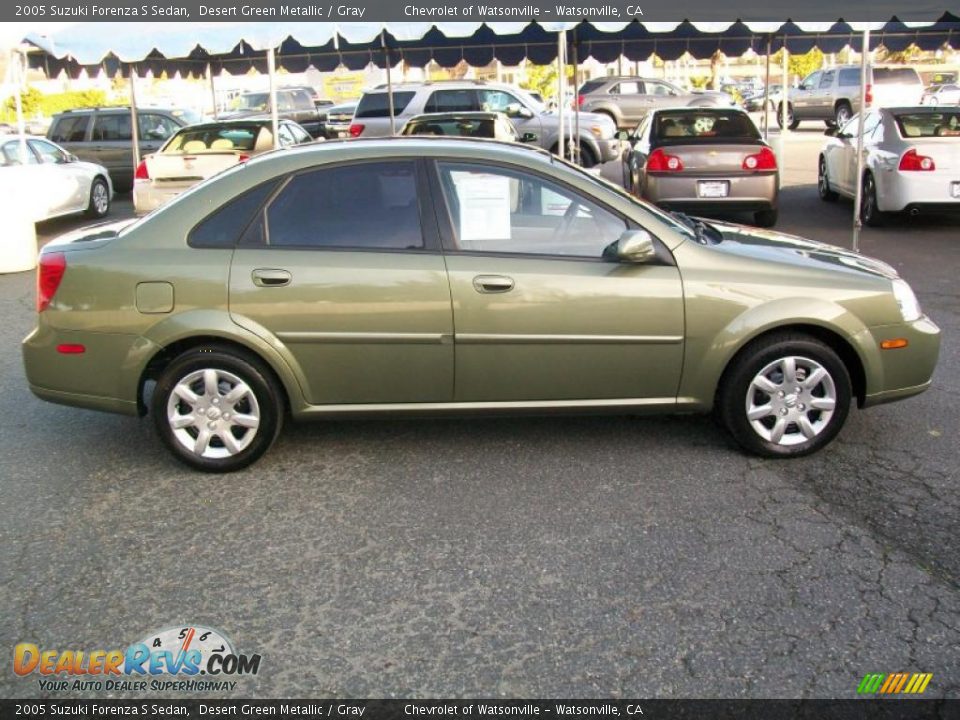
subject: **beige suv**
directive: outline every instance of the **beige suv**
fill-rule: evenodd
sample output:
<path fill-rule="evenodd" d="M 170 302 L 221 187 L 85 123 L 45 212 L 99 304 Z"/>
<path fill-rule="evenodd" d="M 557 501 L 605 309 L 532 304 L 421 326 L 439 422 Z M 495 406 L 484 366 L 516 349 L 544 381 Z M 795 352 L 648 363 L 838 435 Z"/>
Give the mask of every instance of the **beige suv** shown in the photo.
<path fill-rule="evenodd" d="M 798 87 L 788 90 L 788 103 L 785 116 L 782 101 L 778 108 L 778 121 L 782 129 L 785 125 L 794 130 L 802 120 L 822 120 L 830 127 L 845 124 L 860 108 L 860 77 L 861 69 L 857 64 L 818 70 L 807 76 Z M 866 101 L 868 106 L 877 107 L 911 106 L 920 103 L 924 87 L 921 79 L 915 68 L 902 66 L 868 67 L 869 80 L 866 89 Z"/>

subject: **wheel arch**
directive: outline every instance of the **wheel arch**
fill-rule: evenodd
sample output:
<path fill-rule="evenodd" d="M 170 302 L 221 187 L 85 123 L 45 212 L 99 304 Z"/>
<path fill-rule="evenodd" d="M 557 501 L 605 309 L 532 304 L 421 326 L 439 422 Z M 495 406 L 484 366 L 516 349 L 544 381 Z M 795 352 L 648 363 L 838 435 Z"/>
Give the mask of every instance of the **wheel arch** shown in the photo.
<path fill-rule="evenodd" d="M 259 361 L 271 375 L 283 394 L 282 400 L 288 410 L 295 412 L 305 405 L 304 394 L 305 380 L 296 370 L 295 364 L 284 347 L 275 339 L 272 344 L 256 334 L 233 323 L 229 316 L 223 318 L 219 312 L 197 311 L 203 318 L 192 317 L 188 323 L 182 318 L 170 318 L 169 324 L 163 323 L 154 327 L 145 339 L 149 342 L 150 351 L 138 374 L 136 381 L 136 395 L 138 412 L 145 415 L 144 390 L 147 382 L 158 378 L 163 369 L 174 359 L 190 349 L 208 344 L 215 344 L 222 347 L 232 348 Z"/>

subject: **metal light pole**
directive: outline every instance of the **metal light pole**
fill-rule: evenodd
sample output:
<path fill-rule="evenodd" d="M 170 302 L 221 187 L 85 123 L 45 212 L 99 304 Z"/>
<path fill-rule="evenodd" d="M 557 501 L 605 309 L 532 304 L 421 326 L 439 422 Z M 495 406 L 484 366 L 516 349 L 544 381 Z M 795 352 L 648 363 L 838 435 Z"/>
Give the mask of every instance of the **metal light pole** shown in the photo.
<path fill-rule="evenodd" d="M 772 39 L 768 34 L 766 49 L 766 63 L 764 99 L 763 121 L 764 139 L 769 141 L 769 113 L 770 91 L 771 67 L 771 59 Z"/>
<path fill-rule="evenodd" d="M 564 123 L 565 115 L 564 111 L 565 79 L 565 62 L 566 30 L 561 30 L 558 36 L 558 103 L 559 137 L 558 143 L 559 155 L 561 158 L 565 157 L 565 130 Z"/>
<path fill-rule="evenodd" d="M 134 172 L 135 172 L 140 163 L 139 132 L 138 113 L 136 93 L 136 70 L 134 64 L 129 64 L 129 82 L 131 106 L 130 108 L 131 124 L 131 133 L 133 162 Z"/>
<path fill-rule="evenodd" d="M 385 29 L 382 29 L 380 34 L 381 46 L 383 52 L 387 83 L 390 135 L 396 135 L 394 98 L 393 93 L 391 71 L 391 64 L 388 50 L 385 38 Z"/>
<path fill-rule="evenodd" d="M 269 100 L 270 106 L 271 126 L 273 137 L 273 144 L 274 148 L 280 147 L 278 134 L 279 126 L 279 118 L 278 114 L 276 84 L 275 49 L 271 46 L 267 52 L 269 84 Z"/>
<path fill-rule="evenodd" d="M 853 219 L 852 248 L 854 252 L 859 252 L 859 239 L 862 226 L 861 211 L 861 205 L 863 201 L 864 146 L 864 122 L 867 109 L 866 104 L 866 88 L 868 73 L 869 41 L 870 30 L 866 29 L 863 34 L 860 75 L 860 110 L 858 115 L 856 167 L 856 180 Z"/>

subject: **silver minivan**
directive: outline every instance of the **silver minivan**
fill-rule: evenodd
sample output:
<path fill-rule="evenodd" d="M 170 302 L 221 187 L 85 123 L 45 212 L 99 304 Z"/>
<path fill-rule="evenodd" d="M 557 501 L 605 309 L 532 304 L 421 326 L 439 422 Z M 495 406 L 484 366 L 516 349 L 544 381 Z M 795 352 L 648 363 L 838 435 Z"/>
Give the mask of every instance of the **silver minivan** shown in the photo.
<path fill-rule="evenodd" d="M 814 71 L 805 78 L 798 87 L 788 90 L 788 103 L 785 115 L 781 101 L 777 114 L 779 124 L 794 129 L 804 120 L 822 120 L 828 127 L 841 126 L 860 110 L 860 76 L 861 70 L 859 65 L 846 65 Z M 913 106 L 920 103 L 924 88 L 921 78 L 914 68 L 903 66 L 881 66 L 867 69 L 869 79 L 866 89 L 866 103 L 871 107 Z"/>

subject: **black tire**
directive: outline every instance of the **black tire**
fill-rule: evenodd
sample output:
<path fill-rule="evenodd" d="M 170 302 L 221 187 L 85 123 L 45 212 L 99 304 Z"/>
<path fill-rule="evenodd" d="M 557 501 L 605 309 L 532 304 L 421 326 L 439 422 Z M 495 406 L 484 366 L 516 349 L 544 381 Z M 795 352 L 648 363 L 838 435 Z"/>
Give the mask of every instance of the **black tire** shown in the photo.
<path fill-rule="evenodd" d="M 828 202 L 835 202 L 838 198 L 838 194 L 832 190 L 830 186 L 826 168 L 825 158 L 820 155 L 818 163 L 818 194 L 821 200 Z"/>
<path fill-rule="evenodd" d="M 799 126 L 800 120 L 796 117 L 791 104 L 787 102 L 787 111 L 786 122 L 784 119 L 783 104 L 781 103 L 777 109 L 777 121 L 780 128 L 783 129 L 787 125 L 788 129 L 793 130 Z"/>
<path fill-rule="evenodd" d="M 883 225 L 885 220 L 885 214 L 878 209 L 876 193 L 876 184 L 872 174 L 868 172 L 864 175 L 860 209 L 860 218 L 862 223 L 871 227 L 878 227 Z"/>
<path fill-rule="evenodd" d="M 86 211 L 86 215 L 92 218 L 101 218 L 105 216 L 109 213 L 111 202 L 109 186 L 104 178 L 100 177 L 96 177 L 91 184 L 88 206 Z"/>
<path fill-rule="evenodd" d="M 582 168 L 591 168 L 597 165 L 598 159 L 590 147 L 581 143 L 580 148 L 580 154 L 579 163 Z"/>
<path fill-rule="evenodd" d="M 833 128 L 837 127 L 836 122 L 833 120 L 824 120 L 824 123 L 827 128 Z"/>
<path fill-rule="evenodd" d="M 778 220 L 778 209 L 774 207 L 765 210 L 754 212 L 754 221 L 756 226 L 765 228 L 769 228 L 775 226 Z"/>
<path fill-rule="evenodd" d="M 817 451 L 833 440 L 840 431 L 848 415 L 852 396 L 852 386 L 848 370 L 834 350 L 816 338 L 801 333 L 778 333 L 759 338 L 739 352 L 730 363 L 721 380 L 718 390 L 715 412 L 721 424 L 741 447 L 752 453 L 766 457 L 781 458 L 803 456 Z M 751 387 L 761 372 L 787 358 L 795 358 L 798 383 L 812 375 L 807 373 L 815 364 L 827 372 L 827 378 L 808 389 L 801 385 L 801 394 L 790 392 L 782 399 L 775 393 L 767 394 Z M 766 404 L 771 407 L 770 415 L 751 421 L 748 417 L 748 402 L 763 413 Z M 805 403 L 824 403 L 832 392 L 834 403 L 833 410 L 806 409 Z M 791 413 L 805 417 L 816 433 L 809 438 Z M 775 442 L 771 440 L 785 410 L 783 441 Z M 763 437 L 754 427 L 753 422 L 760 424 L 771 438 Z M 780 374 L 786 390 L 786 376 Z M 775 371 L 764 376 L 777 376 Z"/>
<path fill-rule="evenodd" d="M 274 442 L 282 427 L 284 406 L 283 392 L 261 361 L 250 354 L 226 346 L 210 345 L 192 349 L 175 358 L 163 371 L 153 392 L 152 413 L 157 431 L 166 446 L 177 459 L 194 469 L 214 473 L 232 472 L 248 466 L 261 457 Z M 193 417 L 191 410 L 213 419 L 175 430 L 167 416 L 171 409 L 182 417 Z M 198 399 L 195 406 L 173 394 L 177 385 L 199 372 L 202 376 L 189 384 Z M 231 384 L 235 378 L 244 383 L 250 391 L 229 407 L 222 402 L 228 397 L 223 391 L 239 387 L 237 383 Z M 184 443 L 198 437 L 203 431 L 208 438 L 203 456 L 187 448 Z M 228 410 L 238 416 L 259 417 L 257 427 L 234 425 L 225 422 L 231 418 Z M 211 398 L 201 371 L 215 370 L 217 384 L 216 395 Z M 223 439 L 227 431 L 234 437 L 235 453 Z"/>
<path fill-rule="evenodd" d="M 849 121 L 852 116 L 852 109 L 849 103 L 845 101 L 841 101 L 836 105 L 834 121 L 837 127 L 841 127 Z"/>

